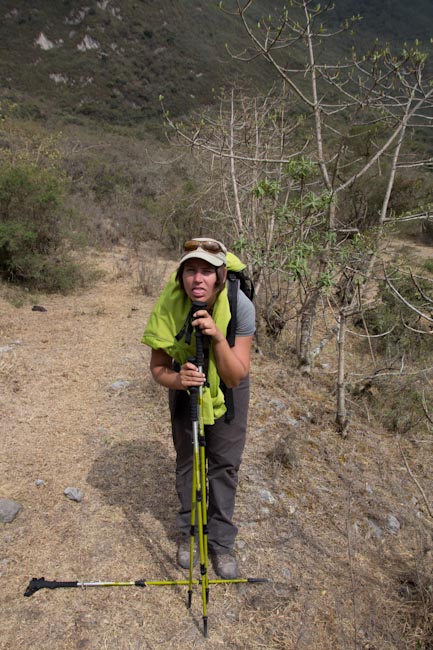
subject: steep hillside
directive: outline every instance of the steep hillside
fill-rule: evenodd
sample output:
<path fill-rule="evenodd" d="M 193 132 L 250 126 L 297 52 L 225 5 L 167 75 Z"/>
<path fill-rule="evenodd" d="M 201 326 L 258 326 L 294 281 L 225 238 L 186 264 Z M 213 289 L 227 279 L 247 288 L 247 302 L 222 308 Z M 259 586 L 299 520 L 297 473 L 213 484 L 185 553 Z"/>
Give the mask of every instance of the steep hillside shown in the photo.
<path fill-rule="evenodd" d="M 186 112 L 191 107 L 212 101 L 213 91 L 229 79 L 240 77 L 249 83 L 269 84 L 268 71 L 263 62 L 258 60 L 247 66 L 231 59 L 226 50 L 226 43 L 232 51 L 241 51 L 248 41 L 236 18 L 221 10 L 215 0 L 183 0 L 179 2 L 148 0 L 91 0 L 83 4 L 65 0 L 61 2 L 42 0 L 36 3 L 23 0 L 2 0 L 0 11 L 0 73 L 2 80 L 2 95 L 18 102 L 24 114 L 45 119 L 55 116 L 79 122 L 87 117 L 127 124 L 151 119 L 157 115 L 159 108 L 158 96 L 164 94 L 172 113 Z M 334 15 L 337 22 L 344 16 L 361 13 L 364 17 L 357 37 L 363 45 L 372 41 L 375 36 L 396 42 L 417 37 L 426 40 L 433 31 L 433 16 L 430 0 L 417 0 L 409 5 L 400 1 L 378 3 L 374 0 L 349 0 L 338 4 Z M 255 0 L 248 12 L 254 21 L 275 11 L 284 4 L 275 0 Z M 223 5 L 229 11 L 235 8 L 235 0 L 227 0 Z"/>
<path fill-rule="evenodd" d="M 335 12 L 339 20 L 352 15 L 361 15 L 363 19 L 356 29 L 357 37 L 369 43 L 376 37 L 382 42 L 389 41 L 395 44 L 418 39 L 427 44 L 433 33 L 433 17 L 432 4 L 430 0 L 415 0 L 410 3 L 400 0 L 383 0 L 379 3 L 375 0 L 347 0 L 336 3 Z"/>
<path fill-rule="evenodd" d="M 0 38 L 2 51 L 0 72 L 7 95 L 25 105 L 31 115 L 47 117 L 52 110 L 61 115 L 90 116 L 105 120 L 130 123 L 154 117 L 159 109 L 158 96 L 164 94 L 173 112 L 183 111 L 189 107 L 211 101 L 213 89 L 240 72 L 258 78 L 260 67 L 240 70 L 226 52 L 224 45 L 227 41 L 238 50 L 244 46 L 245 37 L 234 21 L 221 12 L 215 2 L 185 0 L 181 3 L 147 0 L 117 3 L 110 0 L 96 0 L 81 5 L 71 2 L 52 3 L 47 0 L 35 3 L 6 0 L 1 7 Z M 268 3 L 261 1 L 258 10 Z"/>

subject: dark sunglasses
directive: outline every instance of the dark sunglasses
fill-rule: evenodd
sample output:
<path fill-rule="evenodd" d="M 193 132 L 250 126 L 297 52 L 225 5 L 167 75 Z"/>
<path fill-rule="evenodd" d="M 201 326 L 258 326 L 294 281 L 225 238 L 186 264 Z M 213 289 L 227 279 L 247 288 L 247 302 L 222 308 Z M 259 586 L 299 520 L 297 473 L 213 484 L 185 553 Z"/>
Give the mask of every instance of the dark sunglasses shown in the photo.
<path fill-rule="evenodd" d="M 225 252 L 221 246 L 218 242 L 209 240 L 203 241 L 190 240 L 184 243 L 184 251 L 188 252 L 196 250 L 200 248 L 210 253 L 216 253 Z"/>

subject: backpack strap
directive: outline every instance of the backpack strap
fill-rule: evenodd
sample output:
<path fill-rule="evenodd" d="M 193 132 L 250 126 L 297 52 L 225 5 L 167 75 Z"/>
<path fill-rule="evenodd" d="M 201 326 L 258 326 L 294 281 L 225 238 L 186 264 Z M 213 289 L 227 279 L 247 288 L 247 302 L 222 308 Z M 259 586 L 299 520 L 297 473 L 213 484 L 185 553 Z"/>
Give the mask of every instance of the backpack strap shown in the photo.
<path fill-rule="evenodd" d="M 226 337 L 230 347 L 233 347 L 235 343 L 235 336 L 237 324 L 237 301 L 239 286 L 239 280 L 236 273 L 232 271 L 228 271 L 227 278 L 227 287 L 231 318 L 227 328 L 227 333 Z"/>
<path fill-rule="evenodd" d="M 239 286 L 239 280 L 236 272 L 228 271 L 227 278 L 227 286 L 229 305 L 230 307 L 231 319 L 228 325 L 226 337 L 230 347 L 234 347 L 237 322 L 237 302 Z M 223 393 L 226 407 L 225 421 L 228 423 L 234 419 L 235 413 L 233 395 L 232 389 L 225 386 L 224 382 L 221 379 L 220 386 Z"/>
<path fill-rule="evenodd" d="M 220 387 L 223 393 L 224 397 L 225 407 L 226 405 L 225 422 L 230 423 L 234 419 L 235 415 L 235 411 L 233 395 L 233 389 L 226 386 L 222 380 L 220 382 Z"/>

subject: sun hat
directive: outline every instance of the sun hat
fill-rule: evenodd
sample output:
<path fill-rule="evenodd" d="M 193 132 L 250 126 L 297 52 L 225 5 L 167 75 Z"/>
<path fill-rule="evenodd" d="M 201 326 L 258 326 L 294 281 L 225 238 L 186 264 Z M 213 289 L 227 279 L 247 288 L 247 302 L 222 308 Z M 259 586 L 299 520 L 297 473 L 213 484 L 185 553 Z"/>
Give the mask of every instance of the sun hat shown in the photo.
<path fill-rule="evenodd" d="M 180 260 L 180 264 L 189 259 L 197 258 L 202 259 L 214 266 L 218 267 L 226 264 L 226 259 L 227 249 L 221 242 L 215 239 L 197 237 L 185 242 L 184 247 L 184 254 Z"/>

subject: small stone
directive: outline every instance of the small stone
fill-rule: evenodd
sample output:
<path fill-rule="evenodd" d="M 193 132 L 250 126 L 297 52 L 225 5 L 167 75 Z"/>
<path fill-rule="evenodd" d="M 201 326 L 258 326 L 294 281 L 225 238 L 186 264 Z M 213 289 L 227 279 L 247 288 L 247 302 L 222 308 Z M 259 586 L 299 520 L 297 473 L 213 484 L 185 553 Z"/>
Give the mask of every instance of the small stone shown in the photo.
<path fill-rule="evenodd" d="M 260 491 L 259 489 L 259 494 L 262 499 L 263 500 L 267 502 L 267 503 L 274 504 L 276 500 L 269 490 L 265 489 L 261 489 Z"/>
<path fill-rule="evenodd" d="M 11 523 L 15 518 L 22 507 L 19 503 L 11 499 L 0 498 L 0 523 Z"/>
<path fill-rule="evenodd" d="M 66 496 L 71 500 L 78 502 L 82 501 L 84 494 L 79 488 L 69 487 L 64 490 L 65 497 Z"/>
<path fill-rule="evenodd" d="M 37 479 L 36 481 L 35 479 L 35 484 L 37 487 L 41 487 L 45 485 L 45 481 L 41 479 Z"/>
<path fill-rule="evenodd" d="M 399 533 L 401 527 L 400 523 L 394 515 L 390 514 L 388 515 L 387 524 L 387 528 L 390 533 L 395 535 Z"/>
<path fill-rule="evenodd" d="M 274 411 L 278 411 L 282 410 L 287 409 L 287 404 L 281 400 L 274 398 L 270 400 L 269 405 L 270 406 L 272 407 Z"/>
<path fill-rule="evenodd" d="M 378 526 L 376 522 L 371 519 L 367 519 L 369 525 L 373 535 L 379 540 L 382 536 L 382 531 L 380 527 Z"/>
<path fill-rule="evenodd" d="M 113 390 L 121 390 L 127 388 L 130 384 L 131 383 L 125 380 L 118 380 L 111 384 L 110 388 Z"/>

